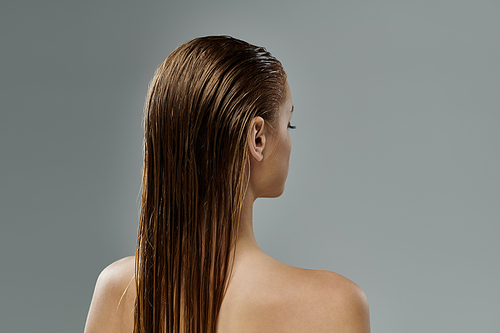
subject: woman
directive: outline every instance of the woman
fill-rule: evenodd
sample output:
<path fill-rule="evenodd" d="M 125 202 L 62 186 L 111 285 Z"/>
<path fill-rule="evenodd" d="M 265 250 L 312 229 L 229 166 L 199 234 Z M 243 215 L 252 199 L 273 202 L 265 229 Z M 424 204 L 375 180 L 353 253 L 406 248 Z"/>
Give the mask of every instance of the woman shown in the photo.
<path fill-rule="evenodd" d="M 293 110 L 291 93 L 282 65 L 264 49 L 230 37 L 216 36 L 196 39 L 178 47 L 158 69 L 149 89 L 145 112 L 145 151 L 141 213 L 136 255 L 113 263 L 102 272 L 97 282 L 86 325 L 87 332 L 369 332 L 368 306 L 363 291 L 348 279 L 332 272 L 300 269 L 283 264 L 267 256 L 259 249 L 253 233 L 252 218 L 253 202 L 260 197 L 277 197 L 283 192 L 288 170 L 291 142 L 288 132 Z"/>

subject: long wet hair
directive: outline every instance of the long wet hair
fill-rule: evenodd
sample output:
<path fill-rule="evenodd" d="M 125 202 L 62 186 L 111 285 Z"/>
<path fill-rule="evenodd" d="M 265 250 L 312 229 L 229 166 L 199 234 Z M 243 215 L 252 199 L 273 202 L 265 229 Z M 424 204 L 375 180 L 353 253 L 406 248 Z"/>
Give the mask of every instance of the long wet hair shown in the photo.
<path fill-rule="evenodd" d="M 150 85 L 145 108 L 144 166 L 142 188 L 142 201 L 136 253 L 136 271 L 135 276 L 137 295 L 135 307 L 134 333 L 184 332 L 202 332 L 215 333 L 218 316 L 232 269 L 232 259 L 246 187 L 245 167 L 247 163 L 247 134 L 251 120 L 258 115 L 271 124 L 277 120 L 277 112 L 284 100 L 286 75 L 280 62 L 264 49 L 227 36 L 196 38 L 178 47 L 159 67 Z"/>

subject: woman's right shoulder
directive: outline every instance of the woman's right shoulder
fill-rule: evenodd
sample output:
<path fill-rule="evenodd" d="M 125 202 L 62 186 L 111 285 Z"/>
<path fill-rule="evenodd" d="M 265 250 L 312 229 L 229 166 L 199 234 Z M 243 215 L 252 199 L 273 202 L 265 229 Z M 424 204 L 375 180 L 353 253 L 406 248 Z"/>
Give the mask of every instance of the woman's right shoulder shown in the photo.
<path fill-rule="evenodd" d="M 249 302 L 243 302 L 249 305 L 244 307 L 240 313 L 245 318 L 243 326 L 250 327 L 257 317 L 260 332 L 282 331 L 291 332 L 337 332 L 366 333 L 370 332 L 368 303 L 365 294 L 361 288 L 352 281 L 341 275 L 330 271 L 302 269 L 289 266 L 273 276 L 271 284 L 262 280 L 262 286 L 259 291 L 252 290 L 248 298 L 254 300 Z"/>
<path fill-rule="evenodd" d="M 370 332 L 369 309 L 367 299 L 363 290 L 355 283 L 349 279 L 339 274 L 329 271 L 313 271 L 317 282 L 313 282 L 313 286 L 316 296 L 312 296 L 313 300 L 317 302 L 318 308 L 324 308 L 323 314 L 325 321 L 326 331 L 339 332 Z"/>
<path fill-rule="evenodd" d="M 135 284 L 134 280 L 135 264 L 135 257 L 130 256 L 114 262 L 106 267 L 100 274 L 97 280 L 89 311 L 85 328 L 85 333 L 97 332 L 101 333 L 131 331 L 133 330 L 133 313 L 135 297 Z"/>
<path fill-rule="evenodd" d="M 286 323 L 291 323 L 286 331 L 303 332 L 335 332 L 366 333 L 370 332 L 368 303 L 364 292 L 358 285 L 342 275 L 327 270 L 314 270 L 295 268 L 295 274 L 288 278 L 286 297 L 289 301 L 285 302 L 286 314 Z"/>

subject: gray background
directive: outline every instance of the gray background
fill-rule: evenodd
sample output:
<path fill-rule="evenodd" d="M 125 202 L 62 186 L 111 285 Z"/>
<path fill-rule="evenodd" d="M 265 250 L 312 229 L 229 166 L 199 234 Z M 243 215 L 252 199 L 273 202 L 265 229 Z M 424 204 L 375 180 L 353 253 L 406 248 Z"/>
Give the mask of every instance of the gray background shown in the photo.
<path fill-rule="evenodd" d="M 142 160 L 142 109 L 147 86 L 156 68 L 177 45 L 200 35 L 228 34 L 266 47 L 285 64 L 295 103 L 292 157 L 286 191 L 282 198 L 257 201 L 254 221 L 257 240 L 265 252 L 288 264 L 308 268 L 335 270 L 362 286 L 370 302 L 372 332 L 500 332 L 500 261 L 500 156 L 500 1 L 287 1 L 283 0 L 227 1 L 33 1 L 3 1 L 0 12 L 1 50 L 0 75 L 0 257 L 1 263 L 0 320 L 1 332 L 79 332 L 83 329 L 96 278 L 104 267 L 120 257 L 134 254 Z"/>

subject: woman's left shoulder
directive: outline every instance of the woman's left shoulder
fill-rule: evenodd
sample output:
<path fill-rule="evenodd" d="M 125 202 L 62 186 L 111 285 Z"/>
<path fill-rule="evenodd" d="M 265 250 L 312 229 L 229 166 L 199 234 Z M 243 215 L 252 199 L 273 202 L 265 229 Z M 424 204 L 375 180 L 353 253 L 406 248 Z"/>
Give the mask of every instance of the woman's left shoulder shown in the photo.
<path fill-rule="evenodd" d="M 135 285 L 134 281 L 135 263 L 135 257 L 131 256 L 116 261 L 106 267 L 100 274 L 97 280 L 85 328 L 85 333 L 96 332 L 120 332 L 129 330 L 130 327 L 133 331 L 133 311 L 135 296 Z"/>

